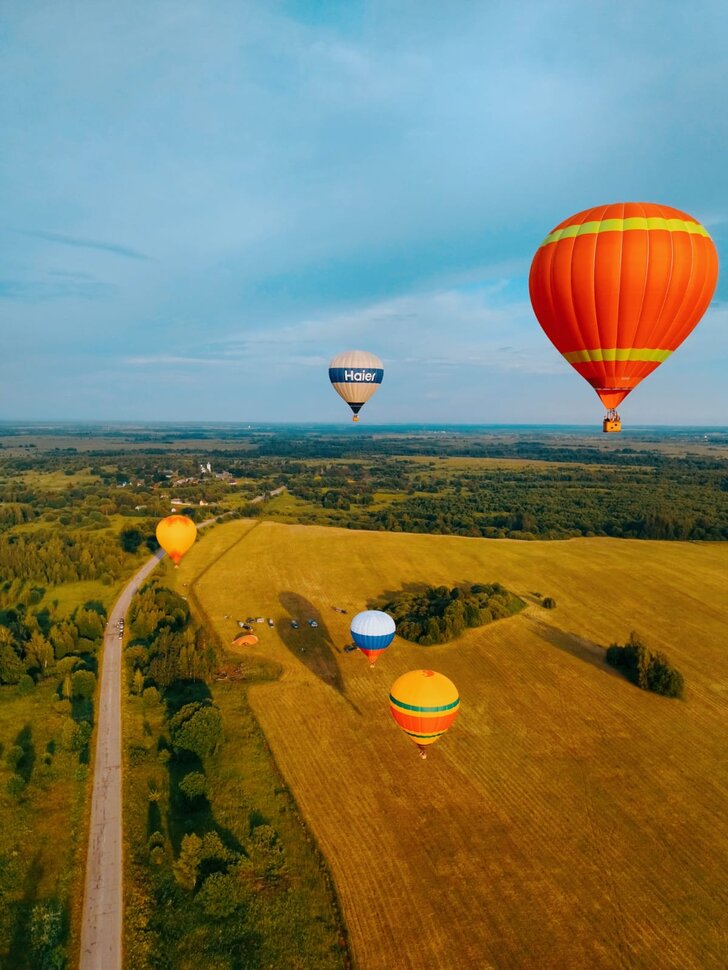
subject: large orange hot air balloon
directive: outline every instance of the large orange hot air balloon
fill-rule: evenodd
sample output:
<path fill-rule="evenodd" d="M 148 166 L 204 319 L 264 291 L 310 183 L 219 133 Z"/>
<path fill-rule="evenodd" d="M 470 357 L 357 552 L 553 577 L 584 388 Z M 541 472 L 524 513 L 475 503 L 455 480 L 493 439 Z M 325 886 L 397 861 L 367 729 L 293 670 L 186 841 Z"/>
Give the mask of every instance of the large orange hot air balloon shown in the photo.
<path fill-rule="evenodd" d="M 534 312 L 549 339 L 570 364 L 592 385 L 608 411 L 603 427 L 605 432 L 622 430 L 616 407 L 639 383 L 669 357 L 695 327 L 710 303 L 717 282 L 718 264 L 716 248 L 704 227 L 686 213 L 670 207 L 648 203 L 628 203 L 598 206 L 565 219 L 546 238 L 535 254 L 530 270 L 529 289 Z"/>
<path fill-rule="evenodd" d="M 177 567 L 183 556 L 192 546 L 196 538 L 197 530 L 193 521 L 186 516 L 174 514 L 161 520 L 158 524 L 156 530 L 156 537 L 159 544 Z"/>
<path fill-rule="evenodd" d="M 458 713 L 460 702 L 458 690 L 449 678 L 431 670 L 415 670 L 404 674 L 396 680 L 391 689 L 389 698 L 391 711 L 396 722 L 418 747 L 421 758 L 426 758 L 426 748 L 445 733 L 454 721 Z"/>

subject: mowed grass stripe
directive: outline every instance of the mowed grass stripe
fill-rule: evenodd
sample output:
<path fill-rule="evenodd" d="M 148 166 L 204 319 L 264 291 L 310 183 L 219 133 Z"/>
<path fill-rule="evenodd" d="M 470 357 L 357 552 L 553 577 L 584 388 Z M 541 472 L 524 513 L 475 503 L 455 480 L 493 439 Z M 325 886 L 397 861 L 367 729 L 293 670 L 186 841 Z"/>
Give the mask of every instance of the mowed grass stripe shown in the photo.
<path fill-rule="evenodd" d="M 229 632 L 223 613 L 262 613 L 277 620 L 253 651 L 276 660 L 285 671 L 282 681 L 253 689 L 252 703 L 274 753 L 331 865 L 360 968 L 503 967 L 722 966 L 726 957 L 718 930 L 727 899 L 719 877 L 728 841 L 721 805 L 727 783 L 721 740 L 725 732 L 725 621 L 721 611 L 728 568 L 728 546 L 600 540 L 530 543 L 358 532 L 264 523 L 206 573 L 196 589 L 225 637 Z M 456 643 L 426 649 L 396 641 L 373 671 L 359 655 L 338 652 L 348 641 L 348 618 L 332 612 L 333 604 L 357 612 L 374 596 L 407 583 L 451 584 L 467 580 L 497 581 L 526 596 L 534 589 L 557 599 L 555 612 L 539 610 L 468 633 Z M 424 764 L 391 719 L 386 698 L 393 680 L 408 669 L 427 665 L 451 677 L 461 691 L 459 719 Z M 687 676 L 689 693 L 684 703 L 643 694 L 602 665 L 598 645 L 625 638 L 634 627 L 657 649 L 665 649 Z M 280 595 L 302 596 L 321 617 L 320 631 L 302 629 L 294 639 Z M 311 657 L 328 635 L 330 661 L 341 679 L 344 695 L 314 675 Z"/>

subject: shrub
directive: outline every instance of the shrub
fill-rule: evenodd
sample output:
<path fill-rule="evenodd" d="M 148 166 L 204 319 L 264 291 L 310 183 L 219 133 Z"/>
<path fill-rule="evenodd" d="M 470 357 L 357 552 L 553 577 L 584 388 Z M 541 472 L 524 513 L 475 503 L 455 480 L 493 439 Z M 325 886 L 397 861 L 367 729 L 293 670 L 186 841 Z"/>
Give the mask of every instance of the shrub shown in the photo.
<path fill-rule="evenodd" d="M 624 673 L 625 677 L 642 689 L 670 697 L 681 698 L 684 693 L 684 679 L 681 673 L 671 665 L 668 659 L 663 653 L 650 651 L 636 632 L 632 631 L 626 645 L 612 644 L 606 651 L 606 662 Z"/>
<path fill-rule="evenodd" d="M 14 745 L 7 749 L 5 756 L 5 761 L 7 766 L 11 771 L 15 771 L 22 760 L 24 756 L 24 751 L 22 747 L 18 745 Z"/>
<path fill-rule="evenodd" d="M 24 696 L 29 694 L 35 688 L 35 682 L 31 676 L 25 673 L 19 680 L 17 684 L 17 691 L 19 695 Z"/>
<path fill-rule="evenodd" d="M 22 776 L 15 774 L 7 781 L 6 788 L 9 795 L 16 798 L 22 793 L 25 787 L 25 782 Z"/>
<path fill-rule="evenodd" d="M 212 705 L 203 705 L 199 703 L 193 703 L 184 706 L 169 722 L 175 748 L 192 752 L 202 759 L 214 753 L 222 742 L 223 734 L 222 716 L 219 709 Z"/>
<path fill-rule="evenodd" d="M 31 911 L 29 931 L 30 949 L 33 955 L 32 965 L 39 970 L 61 970 L 66 964 L 66 954 L 61 943 L 63 936 L 64 926 L 63 911 L 60 905 L 54 902 L 43 902 L 35 905 Z"/>
<path fill-rule="evenodd" d="M 144 707 L 154 706 L 160 702 L 160 695 L 158 689 L 155 687 L 151 686 L 144 689 L 142 693 L 142 699 Z"/>
<path fill-rule="evenodd" d="M 223 919 L 231 915 L 243 902 L 245 894 L 243 883 L 233 875 L 218 872 L 210 874 L 203 884 L 198 894 L 197 898 L 205 914 L 214 919 Z"/>
<path fill-rule="evenodd" d="M 72 696 L 78 698 L 84 698 L 88 699 L 93 697 L 96 684 L 96 678 L 93 672 L 88 670 L 79 670 L 74 672 L 71 676 Z"/>
<path fill-rule="evenodd" d="M 190 772 L 183 777 L 179 783 L 179 789 L 184 794 L 187 799 L 192 800 L 204 796 L 207 789 L 207 782 L 204 774 L 197 772 Z"/>
<path fill-rule="evenodd" d="M 189 835 L 185 835 L 182 840 L 180 855 L 173 865 L 174 878 L 182 887 L 191 891 L 195 888 L 198 876 L 198 869 L 202 854 L 202 840 L 194 833 Z"/>
<path fill-rule="evenodd" d="M 151 834 L 148 840 L 147 846 L 150 850 L 156 847 L 164 847 L 165 843 L 165 839 L 163 833 L 160 831 L 156 831 Z"/>

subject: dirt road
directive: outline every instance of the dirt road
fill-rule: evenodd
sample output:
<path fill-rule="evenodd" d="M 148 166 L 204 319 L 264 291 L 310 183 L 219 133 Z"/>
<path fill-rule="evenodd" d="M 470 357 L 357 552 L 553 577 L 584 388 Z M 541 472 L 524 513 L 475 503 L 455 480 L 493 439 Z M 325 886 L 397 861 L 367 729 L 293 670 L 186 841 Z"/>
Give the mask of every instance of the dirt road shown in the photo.
<path fill-rule="evenodd" d="M 123 909 L 122 808 L 122 766 L 121 677 L 122 643 L 118 630 L 119 620 L 125 617 L 136 591 L 165 555 L 160 549 L 137 572 L 124 589 L 113 607 L 105 629 L 100 682 L 92 798 L 82 920 L 80 970 L 121 970 L 123 957 L 122 944 Z M 215 517 L 198 524 L 198 531 L 215 522 Z M 282 486 L 269 493 L 273 496 L 286 489 Z M 259 494 L 251 503 L 261 502 L 265 496 Z"/>

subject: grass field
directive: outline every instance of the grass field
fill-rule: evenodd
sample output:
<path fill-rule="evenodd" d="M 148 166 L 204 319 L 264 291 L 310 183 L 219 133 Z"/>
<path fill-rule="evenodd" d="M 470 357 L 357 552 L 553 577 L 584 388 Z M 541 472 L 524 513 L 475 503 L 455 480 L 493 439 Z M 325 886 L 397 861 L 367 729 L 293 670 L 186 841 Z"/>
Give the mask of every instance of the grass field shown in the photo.
<path fill-rule="evenodd" d="M 64 936 L 77 927 L 78 905 L 83 888 L 84 816 L 87 768 L 79 763 L 78 754 L 65 749 L 61 739 L 63 724 L 68 720 L 52 709 L 51 700 L 56 684 L 55 678 L 49 678 L 26 696 L 18 696 L 16 687 L 0 687 L 0 747 L 3 757 L 0 770 L 0 968 L 35 968 L 37 964 L 29 948 L 29 924 L 33 907 L 40 903 L 58 903 L 64 911 Z M 15 774 L 6 763 L 7 752 L 15 745 L 21 747 L 25 753 Z M 20 792 L 12 793 L 9 787 L 17 774 L 26 782 Z M 68 947 L 73 950 L 73 937 Z"/>
<path fill-rule="evenodd" d="M 728 546 L 589 539 L 542 543 L 359 532 L 262 522 L 239 542 L 240 522 L 223 527 L 187 556 L 177 574 L 178 583 L 192 583 L 225 643 L 233 639 L 237 617 L 272 616 L 277 627 L 259 626 L 260 644 L 251 651 L 281 665 L 280 680 L 251 688 L 251 700 L 275 757 L 331 867 L 359 970 L 454 968 L 718 968 L 728 964 L 726 932 L 728 851 L 725 743 L 728 724 L 727 604 Z M 455 643 L 425 648 L 397 640 L 372 671 L 358 653 L 344 654 L 349 619 L 333 611 L 333 605 L 354 612 L 406 584 L 444 584 L 499 581 L 531 603 L 525 614 L 468 632 Z M 423 763 L 388 714 L 387 689 L 401 672 L 428 665 L 454 679 L 463 698 L 459 720 Z M 603 664 L 603 647 L 637 629 L 653 649 L 665 650 L 687 679 L 686 701 L 669 700 L 639 691 Z M 556 598 L 556 611 L 541 610 L 533 593 Z M 304 625 L 309 616 L 319 619 L 318 631 Z M 232 548 L 220 554 L 226 533 Z"/>

